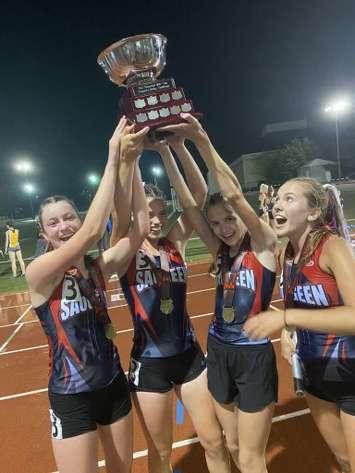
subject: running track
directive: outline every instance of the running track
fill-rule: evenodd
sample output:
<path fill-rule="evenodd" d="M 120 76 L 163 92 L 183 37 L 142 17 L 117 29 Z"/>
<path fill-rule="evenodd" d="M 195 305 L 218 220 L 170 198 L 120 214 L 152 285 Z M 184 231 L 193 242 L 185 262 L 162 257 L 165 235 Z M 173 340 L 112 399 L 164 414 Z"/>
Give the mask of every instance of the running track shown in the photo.
<path fill-rule="evenodd" d="M 0 441 L 1 448 L 0 473 L 51 473 L 56 472 L 49 436 L 48 404 L 47 395 L 48 349 L 42 330 L 30 305 L 28 292 L 11 295 L 0 295 Z M 279 333 L 272 337 L 277 356 L 279 373 L 279 403 L 275 411 L 274 421 L 267 451 L 269 473 L 340 473 L 332 457 L 313 424 L 304 400 L 295 398 L 292 389 L 290 367 L 280 356 Z M 200 343 L 205 350 L 207 329 L 214 303 L 214 281 L 207 275 L 207 264 L 190 265 L 188 288 L 188 308 Z M 207 473 L 202 449 L 198 443 L 192 426 L 185 412 L 183 423 L 174 426 L 173 468 L 180 473 Z M 110 315 L 118 331 L 117 342 L 123 366 L 127 371 L 132 335 L 131 320 L 124 300 L 117 287 L 117 281 L 109 284 L 108 294 L 111 306 Z M 147 473 L 145 441 L 136 416 L 134 422 L 135 433 L 133 473 Z M 278 311 L 282 306 L 276 287 L 272 303 L 273 308 Z M 102 459 L 99 463 L 101 473 L 106 472 Z M 100 449 L 99 458 L 104 458 Z"/>

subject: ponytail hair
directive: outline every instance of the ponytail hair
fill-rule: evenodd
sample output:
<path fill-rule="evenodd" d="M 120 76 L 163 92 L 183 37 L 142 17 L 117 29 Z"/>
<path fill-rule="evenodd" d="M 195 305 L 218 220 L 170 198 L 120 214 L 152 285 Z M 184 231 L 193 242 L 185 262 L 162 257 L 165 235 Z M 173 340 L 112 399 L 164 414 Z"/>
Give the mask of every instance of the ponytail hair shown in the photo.
<path fill-rule="evenodd" d="M 324 215 L 325 224 L 331 231 L 337 234 L 346 240 L 351 242 L 351 240 L 343 210 L 342 203 L 340 197 L 340 192 L 334 185 L 330 184 L 324 184 L 323 187 L 325 190 L 327 197 L 327 206 L 325 210 L 325 217 Z"/>

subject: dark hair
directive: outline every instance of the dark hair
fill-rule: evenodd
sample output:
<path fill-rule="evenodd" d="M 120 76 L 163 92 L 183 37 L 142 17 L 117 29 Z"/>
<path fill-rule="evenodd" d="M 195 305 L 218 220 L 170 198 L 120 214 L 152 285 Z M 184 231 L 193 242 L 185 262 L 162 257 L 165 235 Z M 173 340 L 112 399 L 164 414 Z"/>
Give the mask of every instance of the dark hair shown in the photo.
<path fill-rule="evenodd" d="M 220 203 L 224 203 L 225 201 L 221 193 L 220 192 L 216 192 L 218 193 L 210 194 L 208 197 L 206 204 L 206 209 L 207 211 L 209 207 L 220 204 Z"/>
<path fill-rule="evenodd" d="M 62 201 L 64 201 L 71 205 L 74 209 L 80 219 L 81 219 L 80 214 L 74 202 L 70 199 L 65 196 L 61 195 L 55 195 L 47 198 L 42 201 L 39 208 L 38 214 L 36 218 L 36 221 L 40 231 L 43 231 L 43 223 L 42 218 L 43 210 L 47 205 Z"/>
<path fill-rule="evenodd" d="M 10 227 L 15 228 L 13 222 L 11 221 L 7 221 L 6 224 L 6 226 Z"/>
<path fill-rule="evenodd" d="M 343 212 L 338 189 L 334 186 L 329 184 L 322 185 L 317 180 L 310 178 L 294 178 L 286 182 L 294 182 L 302 184 L 304 188 L 304 194 L 311 209 L 320 209 L 319 217 L 314 221 L 312 230 L 309 234 L 303 251 L 300 260 L 299 265 L 303 264 L 309 260 L 319 243 L 326 234 L 333 233 L 349 241 L 351 240 L 347 229 L 346 222 Z M 289 258 L 291 250 L 288 244 L 287 255 Z"/>
<path fill-rule="evenodd" d="M 160 188 L 155 185 L 151 183 L 144 183 L 144 189 L 145 195 L 147 198 L 160 199 L 165 201 L 166 199 L 166 197 L 164 193 Z"/>

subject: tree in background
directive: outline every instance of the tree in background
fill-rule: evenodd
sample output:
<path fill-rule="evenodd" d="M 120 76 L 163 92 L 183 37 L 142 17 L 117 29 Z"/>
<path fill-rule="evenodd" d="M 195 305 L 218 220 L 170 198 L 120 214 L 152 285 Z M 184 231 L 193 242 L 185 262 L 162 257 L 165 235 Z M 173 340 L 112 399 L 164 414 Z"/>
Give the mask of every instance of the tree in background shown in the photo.
<path fill-rule="evenodd" d="M 276 184 L 280 184 L 289 179 L 297 176 L 297 172 L 300 167 L 306 163 L 316 158 L 320 157 L 321 154 L 318 145 L 313 141 L 308 138 L 301 139 L 294 139 L 283 148 L 280 151 L 279 157 L 273 159 L 273 161 L 267 168 L 267 182 Z"/>

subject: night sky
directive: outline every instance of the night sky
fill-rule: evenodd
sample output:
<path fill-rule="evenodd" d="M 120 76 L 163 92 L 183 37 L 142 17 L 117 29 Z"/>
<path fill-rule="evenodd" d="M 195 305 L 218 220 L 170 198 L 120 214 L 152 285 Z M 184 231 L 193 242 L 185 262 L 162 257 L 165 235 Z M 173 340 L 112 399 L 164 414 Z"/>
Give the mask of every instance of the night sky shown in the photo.
<path fill-rule="evenodd" d="M 243 153 L 259 151 L 259 139 L 262 129 L 267 123 L 302 119 L 317 115 L 327 100 L 340 90 L 353 95 L 355 90 L 355 1 L 296 1 L 231 0 L 225 1 L 140 0 L 125 2 L 14 2 L 12 7 L 3 4 L 0 14 L 1 101 L 0 112 L 0 154 L 5 184 L 13 193 L 20 180 L 11 174 L 9 163 L 12 157 L 21 154 L 31 156 L 38 169 L 32 180 L 40 187 L 40 199 L 54 193 L 63 193 L 75 198 L 84 206 L 81 194 L 88 171 L 102 172 L 107 154 L 107 144 L 117 116 L 117 103 L 122 90 L 110 82 L 95 60 L 102 49 L 123 37 L 148 32 L 162 33 L 168 37 L 167 65 L 161 77 L 174 77 L 204 116 L 203 123 L 225 160 L 230 162 Z M 149 180 L 148 166 L 158 160 L 153 154 L 143 157 L 144 179 Z"/>

